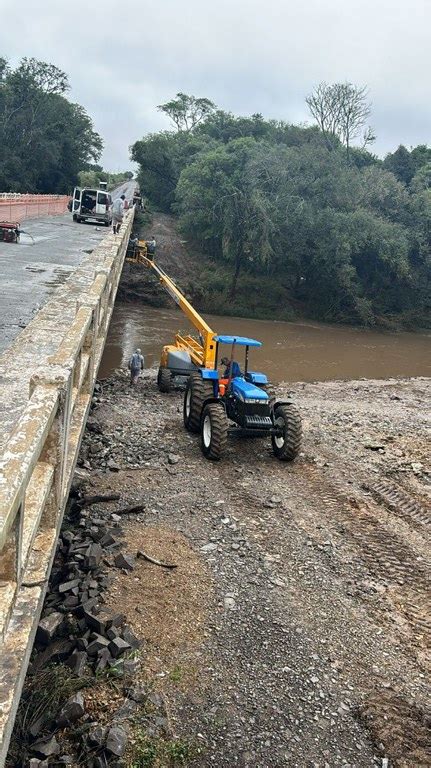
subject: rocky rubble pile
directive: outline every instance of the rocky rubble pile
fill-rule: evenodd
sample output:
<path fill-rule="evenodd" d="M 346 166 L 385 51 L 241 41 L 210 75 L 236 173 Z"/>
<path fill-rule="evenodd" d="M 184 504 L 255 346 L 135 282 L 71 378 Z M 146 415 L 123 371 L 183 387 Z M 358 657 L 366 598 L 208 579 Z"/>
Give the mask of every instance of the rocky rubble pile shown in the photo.
<path fill-rule="evenodd" d="M 11 749 L 12 759 L 8 765 L 35 768 L 57 765 L 74 765 L 79 764 L 94 768 L 121 766 L 129 736 L 128 718 L 142 709 L 146 726 L 150 731 L 163 729 L 166 723 L 163 702 L 148 690 L 133 684 L 140 662 L 136 655 L 141 644 L 127 625 L 125 614 L 108 612 L 104 606 L 104 594 L 110 586 L 112 569 L 134 570 L 134 556 L 120 551 L 122 532 L 119 514 L 104 512 L 93 513 L 84 507 L 93 501 L 75 486 L 72 492 L 65 525 L 62 530 L 51 574 L 50 583 L 42 617 L 38 625 L 34 649 L 21 704 L 23 715 L 19 712 Z M 96 685 L 114 679 L 122 688 L 124 700 L 110 723 L 99 723 L 87 709 L 86 698 L 94 700 Z M 55 689 L 53 698 L 45 692 L 38 693 L 38 686 L 45 686 L 47 681 Z M 106 501 L 118 500 L 118 496 L 106 497 Z M 62 689 L 67 693 L 64 697 L 58 692 Z M 16 742 L 23 737 L 25 745 Z M 19 760 L 14 759 L 19 750 Z M 34 706 L 35 695 L 39 700 Z"/>
<path fill-rule="evenodd" d="M 179 462 L 177 439 L 175 434 L 166 428 L 166 406 L 156 389 L 156 375 L 154 371 L 146 372 L 145 377 L 136 387 L 129 387 L 129 374 L 124 371 L 117 371 L 115 375 L 101 384 L 96 384 L 92 404 L 91 413 L 87 421 L 87 427 L 81 447 L 78 465 L 86 471 L 99 471 L 116 473 L 122 470 L 137 469 L 146 466 L 166 466 L 169 473 L 174 474 L 176 470 L 173 466 Z M 110 411 L 113 402 L 118 409 L 111 419 Z M 181 427 L 181 418 L 178 414 L 176 426 Z M 181 391 L 184 386 L 180 381 L 176 388 Z M 145 420 L 141 417 L 145 411 Z"/>

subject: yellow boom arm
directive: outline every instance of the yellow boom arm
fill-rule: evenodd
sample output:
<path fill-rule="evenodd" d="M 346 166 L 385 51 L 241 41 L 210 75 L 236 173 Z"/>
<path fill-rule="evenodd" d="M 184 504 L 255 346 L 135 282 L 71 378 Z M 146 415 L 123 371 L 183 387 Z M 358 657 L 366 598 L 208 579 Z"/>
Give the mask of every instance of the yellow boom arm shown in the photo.
<path fill-rule="evenodd" d="M 142 250 L 138 246 L 137 251 L 137 257 L 132 259 L 126 260 L 141 263 L 151 269 L 157 274 L 160 283 L 164 289 L 181 309 L 199 333 L 201 344 L 190 336 L 182 336 L 177 333 L 176 340 L 176 344 L 179 348 L 187 349 L 192 359 L 197 365 L 208 368 L 214 368 L 215 361 L 216 345 L 214 339 L 215 333 L 201 316 L 188 301 L 181 292 L 170 277 L 152 260 L 142 254 Z"/>

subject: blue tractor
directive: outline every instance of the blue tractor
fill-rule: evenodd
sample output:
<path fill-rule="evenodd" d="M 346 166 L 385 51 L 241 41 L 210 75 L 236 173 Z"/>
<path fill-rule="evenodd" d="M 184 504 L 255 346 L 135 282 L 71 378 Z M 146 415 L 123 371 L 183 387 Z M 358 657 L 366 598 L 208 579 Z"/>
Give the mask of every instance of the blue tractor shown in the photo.
<path fill-rule="evenodd" d="M 222 456 L 226 446 L 228 435 L 233 433 L 250 436 L 270 436 L 274 455 L 282 461 L 293 461 L 298 454 L 301 446 L 302 430 L 300 414 L 291 401 L 277 401 L 270 398 L 267 389 L 268 380 L 265 374 L 249 370 L 249 351 L 251 347 L 261 347 L 261 342 L 246 337 L 217 335 L 213 337 L 216 345 L 215 369 L 199 368 L 189 375 L 184 398 L 183 416 L 186 429 L 193 433 L 201 433 L 201 448 L 205 457 L 211 460 L 219 460 Z M 220 344 L 226 344 L 231 346 L 230 358 L 224 357 L 220 361 L 225 368 L 223 375 L 219 375 L 217 368 Z M 245 347 L 245 361 L 243 371 L 235 358 L 235 347 Z"/>

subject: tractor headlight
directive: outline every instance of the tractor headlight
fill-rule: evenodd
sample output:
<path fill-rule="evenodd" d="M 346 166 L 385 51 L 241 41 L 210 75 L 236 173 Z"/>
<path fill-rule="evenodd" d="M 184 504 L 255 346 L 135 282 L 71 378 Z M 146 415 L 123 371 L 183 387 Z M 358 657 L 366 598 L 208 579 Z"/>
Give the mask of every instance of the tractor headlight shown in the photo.
<path fill-rule="evenodd" d="M 245 403 L 252 404 L 261 404 L 267 401 L 265 401 L 259 398 L 245 398 L 244 401 Z"/>

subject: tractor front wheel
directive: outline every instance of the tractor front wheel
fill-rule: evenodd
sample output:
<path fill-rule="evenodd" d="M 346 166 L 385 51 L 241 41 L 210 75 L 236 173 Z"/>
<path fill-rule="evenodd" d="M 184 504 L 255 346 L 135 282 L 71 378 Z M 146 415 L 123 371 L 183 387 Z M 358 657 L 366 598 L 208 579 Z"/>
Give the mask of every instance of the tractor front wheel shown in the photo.
<path fill-rule="evenodd" d="M 206 399 L 213 396 L 213 386 L 211 382 L 203 379 L 199 372 L 192 372 L 189 377 L 184 397 L 183 414 L 184 425 L 187 430 L 193 433 L 199 433 L 203 406 Z"/>
<path fill-rule="evenodd" d="M 224 452 L 226 446 L 228 430 L 228 424 L 226 415 L 222 406 L 216 403 L 211 403 L 204 407 L 201 423 L 201 448 L 204 455 L 207 459 L 214 460 L 219 460 Z"/>
<path fill-rule="evenodd" d="M 302 437 L 302 427 L 300 414 L 296 408 L 290 404 L 276 406 L 274 413 L 274 425 L 278 430 L 278 434 L 271 437 L 273 450 L 276 457 L 283 461 L 293 461 L 297 456 L 300 450 Z"/>
<path fill-rule="evenodd" d="M 171 391 L 172 387 L 172 378 L 171 373 L 169 369 L 160 367 L 158 373 L 157 380 L 157 384 L 159 391 L 163 393 L 167 393 Z"/>

